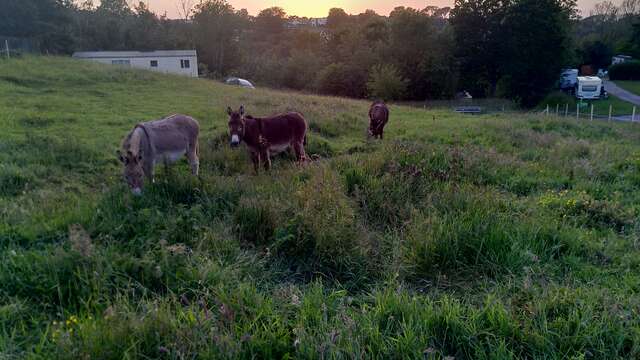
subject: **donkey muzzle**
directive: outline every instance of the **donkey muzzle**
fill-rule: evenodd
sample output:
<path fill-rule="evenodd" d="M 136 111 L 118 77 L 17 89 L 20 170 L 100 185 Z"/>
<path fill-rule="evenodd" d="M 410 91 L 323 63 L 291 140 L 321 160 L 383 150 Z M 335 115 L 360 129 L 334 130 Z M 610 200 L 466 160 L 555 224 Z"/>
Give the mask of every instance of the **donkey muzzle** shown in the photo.
<path fill-rule="evenodd" d="M 238 135 L 232 135 L 231 139 L 231 143 L 230 143 L 232 147 L 237 147 L 240 143 L 240 139 Z"/>

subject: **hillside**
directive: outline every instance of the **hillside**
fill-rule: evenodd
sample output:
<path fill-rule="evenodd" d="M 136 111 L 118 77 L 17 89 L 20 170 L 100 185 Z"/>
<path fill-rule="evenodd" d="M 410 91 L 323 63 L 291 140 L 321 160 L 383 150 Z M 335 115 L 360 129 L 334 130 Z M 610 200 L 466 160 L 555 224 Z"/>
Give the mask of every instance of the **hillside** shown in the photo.
<path fill-rule="evenodd" d="M 365 142 L 367 102 L 265 90 L 245 90 L 211 82 L 101 66 L 67 59 L 41 57 L 0 62 L 0 259 L 0 358 L 120 359 L 125 358 L 270 358 L 603 359 L 640 358 L 640 129 L 637 124 L 586 122 L 533 115 L 506 114 L 466 117 L 451 113 L 394 106 L 384 141 Z M 123 183 L 115 152 L 122 138 L 136 123 L 175 113 L 188 113 L 201 121 L 201 177 L 191 178 L 186 161 L 159 171 L 159 179 L 141 198 L 132 198 Z M 228 149 L 225 107 L 243 105 L 255 116 L 291 110 L 304 112 L 311 129 L 307 151 L 321 158 L 301 169 L 285 156 L 276 159 L 271 173 L 254 176 L 246 151 Z"/>

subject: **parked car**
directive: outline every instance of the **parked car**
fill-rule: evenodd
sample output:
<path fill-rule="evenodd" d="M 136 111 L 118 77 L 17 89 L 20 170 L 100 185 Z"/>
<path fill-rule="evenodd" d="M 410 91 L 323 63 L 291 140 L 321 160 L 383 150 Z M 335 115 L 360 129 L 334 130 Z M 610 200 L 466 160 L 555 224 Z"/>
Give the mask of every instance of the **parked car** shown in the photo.
<path fill-rule="evenodd" d="M 255 89 L 254 85 L 250 82 L 247 80 L 235 77 L 231 77 L 226 80 L 225 79 L 225 84 L 238 86 L 246 88 Z"/>
<path fill-rule="evenodd" d="M 578 75 L 578 69 L 566 69 L 562 71 L 560 77 L 560 81 L 559 86 L 561 90 L 568 92 L 572 92 L 576 86 Z"/>

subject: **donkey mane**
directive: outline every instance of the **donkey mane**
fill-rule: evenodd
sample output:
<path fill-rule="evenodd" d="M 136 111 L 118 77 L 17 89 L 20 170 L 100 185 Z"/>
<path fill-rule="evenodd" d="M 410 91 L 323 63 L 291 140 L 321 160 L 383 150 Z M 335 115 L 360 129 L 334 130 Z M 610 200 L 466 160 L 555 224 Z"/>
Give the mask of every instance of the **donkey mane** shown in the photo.
<path fill-rule="evenodd" d="M 135 127 L 130 133 L 127 138 L 125 142 L 125 147 L 135 156 L 139 155 L 141 150 L 141 145 L 142 139 L 144 135 L 144 130 L 139 127 Z"/>

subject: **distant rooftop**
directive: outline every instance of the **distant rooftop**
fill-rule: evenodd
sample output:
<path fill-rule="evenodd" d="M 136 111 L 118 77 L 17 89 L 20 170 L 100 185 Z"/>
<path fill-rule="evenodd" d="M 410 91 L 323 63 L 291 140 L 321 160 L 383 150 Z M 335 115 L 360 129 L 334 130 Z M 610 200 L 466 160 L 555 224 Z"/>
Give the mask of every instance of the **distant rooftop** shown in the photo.
<path fill-rule="evenodd" d="M 77 52 L 73 54 L 73 58 L 141 58 L 152 57 L 156 58 L 165 57 L 192 57 L 197 56 L 196 50 L 159 50 L 157 51 L 107 51 L 85 52 Z"/>

